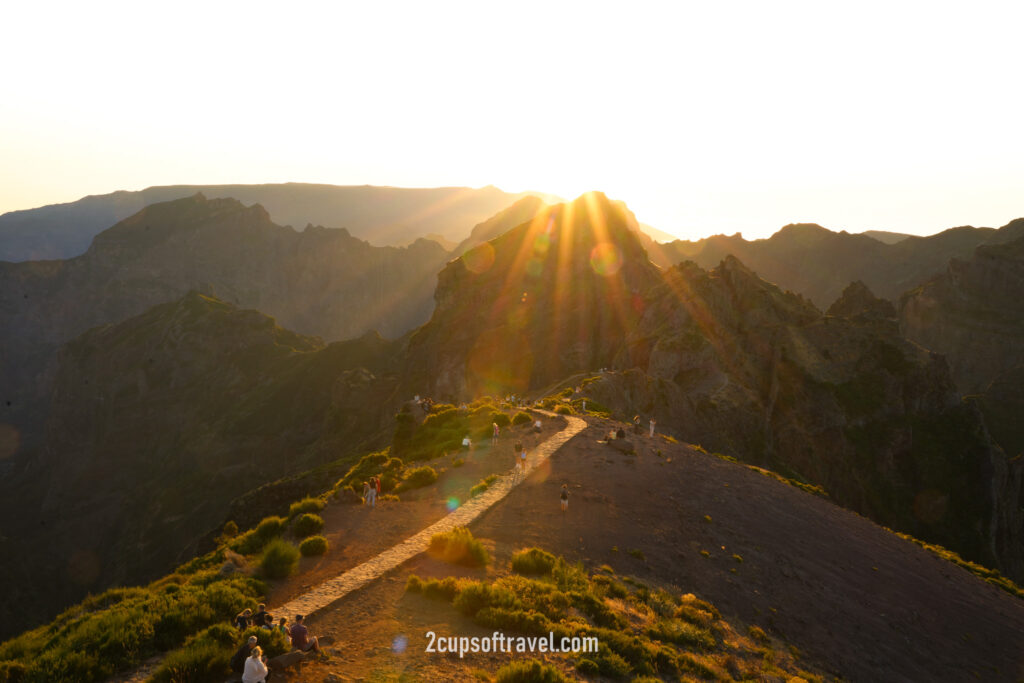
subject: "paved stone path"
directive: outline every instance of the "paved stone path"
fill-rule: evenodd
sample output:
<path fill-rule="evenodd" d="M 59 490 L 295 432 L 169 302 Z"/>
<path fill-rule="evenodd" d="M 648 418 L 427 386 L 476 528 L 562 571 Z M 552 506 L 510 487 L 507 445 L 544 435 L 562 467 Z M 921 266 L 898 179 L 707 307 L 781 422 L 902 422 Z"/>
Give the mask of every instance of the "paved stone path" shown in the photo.
<path fill-rule="evenodd" d="M 270 613 L 291 615 L 298 614 L 309 615 L 325 607 L 426 550 L 433 535 L 450 530 L 458 526 L 466 526 L 503 498 L 526 477 L 515 477 L 510 473 L 500 477 L 483 493 L 463 503 L 459 508 L 435 523 L 371 559 L 336 577 L 324 582 L 302 595 L 282 605 L 267 608 Z M 580 418 L 569 416 L 557 416 L 566 418 L 568 425 L 564 429 L 548 438 L 528 453 L 526 476 L 539 464 L 548 458 L 564 444 L 586 428 L 587 423 Z M 556 418 L 554 413 L 537 411 Z"/>

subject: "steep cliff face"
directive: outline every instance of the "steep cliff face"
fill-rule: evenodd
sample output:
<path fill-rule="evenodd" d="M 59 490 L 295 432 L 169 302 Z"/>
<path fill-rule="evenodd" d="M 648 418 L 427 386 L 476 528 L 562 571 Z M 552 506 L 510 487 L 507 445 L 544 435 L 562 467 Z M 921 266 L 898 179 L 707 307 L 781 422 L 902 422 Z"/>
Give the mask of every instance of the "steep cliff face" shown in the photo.
<path fill-rule="evenodd" d="M 1024 363 L 1024 236 L 1008 243 L 987 245 L 978 248 L 969 260 L 951 259 L 944 273 L 905 295 L 901 301 L 900 320 L 905 336 L 923 346 L 947 356 L 957 386 L 966 394 L 979 393 L 1002 374 Z"/>
<path fill-rule="evenodd" d="M 326 346 L 321 340 L 285 330 L 265 315 L 195 293 L 117 324 L 94 328 L 61 348 L 43 444 L 15 478 L 0 485 L 0 509 L 6 524 L 4 532 L 19 556 L 10 599 L 2 606 L 7 614 L 44 613 L 95 588 L 143 581 L 190 556 L 201 536 L 221 522 L 233 498 L 263 483 L 335 459 L 390 428 L 395 344 L 374 335 Z"/>

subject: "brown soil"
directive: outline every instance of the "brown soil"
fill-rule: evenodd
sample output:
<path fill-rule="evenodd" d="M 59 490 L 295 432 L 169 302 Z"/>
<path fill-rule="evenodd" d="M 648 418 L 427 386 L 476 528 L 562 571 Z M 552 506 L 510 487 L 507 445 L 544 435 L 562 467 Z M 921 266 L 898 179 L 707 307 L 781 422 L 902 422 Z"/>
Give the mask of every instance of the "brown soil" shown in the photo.
<path fill-rule="evenodd" d="M 493 671 L 511 655 L 470 655 L 464 660 L 424 652 L 427 631 L 456 636 L 489 635 L 445 605 L 404 593 L 406 576 L 491 575 L 503 570 L 514 550 L 535 545 L 583 562 L 591 569 L 609 563 L 615 571 L 710 600 L 729 618 L 760 627 L 799 649 L 803 665 L 852 681 L 1020 681 L 1024 676 L 1024 602 L 847 510 L 744 467 L 659 438 L 633 437 L 640 455 L 623 454 L 598 441 L 614 423 L 591 419 L 590 425 L 473 525 L 473 533 L 491 546 L 495 560 L 491 569 L 469 572 L 421 556 L 308 619 L 312 631 L 334 637 L 337 651 L 328 662 L 308 665 L 289 681 L 387 680 L 404 673 L 408 680 L 471 680 L 474 667 Z M 430 487 L 419 501 L 397 504 L 394 510 L 327 509 L 328 537 L 342 529 L 336 548 L 313 569 L 319 577 L 342 571 L 443 514 L 441 489 Z M 301 575 L 274 593 L 274 601 L 313 582 L 305 566 Z M 563 482 L 573 491 L 568 513 L 560 513 L 557 493 Z M 399 635 L 408 640 L 401 653 L 391 648 Z M 488 470 L 482 468 L 465 479 L 475 482 Z M 567 662 L 551 659 L 567 671 Z"/>

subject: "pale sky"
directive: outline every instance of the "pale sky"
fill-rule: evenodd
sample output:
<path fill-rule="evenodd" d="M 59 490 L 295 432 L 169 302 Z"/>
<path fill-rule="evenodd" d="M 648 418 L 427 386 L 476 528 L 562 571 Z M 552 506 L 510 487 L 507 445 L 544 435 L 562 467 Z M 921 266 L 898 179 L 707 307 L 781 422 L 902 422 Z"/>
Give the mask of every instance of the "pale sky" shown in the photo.
<path fill-rule="evenodd" d="M 816 222 L 835 230 L 882 229 L 926 235 L 959 224 L 998 226 L 1024 214 L 1024 60 L 1020 49 L 1021 3 L 854 2 L 410 2 L 99 2 L 7 2 L 0 14 L 0 213 L 125 189 L 168 184 L 310 182 L 420 187 L 496 185 L 508 191 L 539 190 L 569 197 L 594 188 L 626 202 L 642 221 L 685 238 L 741 231 L 747 238 L 766 237 L 788 222 Z"/>

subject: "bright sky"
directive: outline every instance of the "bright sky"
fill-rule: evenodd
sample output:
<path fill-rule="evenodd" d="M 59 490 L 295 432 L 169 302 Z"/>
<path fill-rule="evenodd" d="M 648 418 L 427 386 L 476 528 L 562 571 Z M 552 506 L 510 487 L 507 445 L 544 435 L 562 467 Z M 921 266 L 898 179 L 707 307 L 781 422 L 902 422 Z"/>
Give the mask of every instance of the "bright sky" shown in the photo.
<path fill-rule="evenodd" d="M 641 221 L 686 238 L 740 231 L 749 238 L 767 236 L 788 222 L 817 222 L 836 230 L 882 229 L 926 235 L 959 224 L 998 226 L 1024 214 L 1024 94 L 1019 34 L 1024 14 L 1021 3 L 855 2 L 440 2 L 97 2 L 7 2 L 0 14 L 0 212 L 74 200 L 86 195 L 165 184 L 306 182 L 408 186 L 495 185 L 510 191 L 533 189 L 570 197 L 594 188 L 627 202 Z"/>

